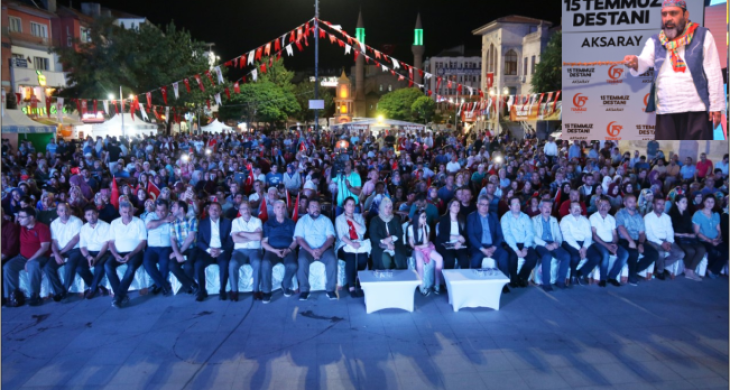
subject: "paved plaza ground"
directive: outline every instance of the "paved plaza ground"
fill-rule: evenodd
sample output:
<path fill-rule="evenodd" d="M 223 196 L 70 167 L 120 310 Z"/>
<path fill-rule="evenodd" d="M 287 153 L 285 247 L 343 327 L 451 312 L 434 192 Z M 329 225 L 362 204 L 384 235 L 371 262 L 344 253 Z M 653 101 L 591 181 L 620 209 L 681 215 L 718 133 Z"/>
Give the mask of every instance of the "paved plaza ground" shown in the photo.
<path fill-rule="evenodd" d="M 679 276 L 676 280 L 641 282 L 638 287 L 603 288 L 593 285 L 547 294 L 535 287 L 514 290 L 502 297 L 502 310 L 464 309 L 454 314 L 446 296 L 417 297 L 414 313 L 392 310 L 366 315 L 363 301 L 342 293 L 338 301 L 330 301 L 320 292 L 304 303 L 276 292 L 270 305 L 253 302 L 249 293 L 240 302 L 220 301 L 214 295 L 201 304 L 186 294 L 173 297 L 131 295 L 131 305 L 121 310 L 112 308 L 108 296 L 85 301 L 75 296 L 69 303 L 46 302 L 42 307 L 2 308 L 2 389 L 432 389 L 624 389 L 728 389 L 728 279 L 708 280 L 698 283 Z"/>

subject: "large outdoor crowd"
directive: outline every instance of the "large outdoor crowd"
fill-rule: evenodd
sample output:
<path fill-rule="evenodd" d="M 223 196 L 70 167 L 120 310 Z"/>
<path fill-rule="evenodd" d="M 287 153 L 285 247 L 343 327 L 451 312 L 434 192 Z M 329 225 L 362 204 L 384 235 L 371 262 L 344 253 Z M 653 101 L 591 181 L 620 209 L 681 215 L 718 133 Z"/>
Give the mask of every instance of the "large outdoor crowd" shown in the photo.
<path fill-rule="evenodd" d="M 674 262 L 683 261 L 685 278 L 702 281 L 695 269 L 706 256 L 708 278 L 719 278 L 728 260 L 728 155 L 713 163 L 703 153 L 697 161 L 660 150 L 657 141 L 649 142 L 643 151 L 622 151 L 614 141 L 566 142 L 509 139 L 482 133 L 408 132 L 394 128 L 381 134 L 284 131 L 193 135 L 189 134 L 51 141 L 44 150 L 35 150 L 31 142 L 21 141 L 17 150 L 2 140 L 2 229 L 3 305 L 42 305 L 40 294 L 43 275 L 49 280 L 55 302 L 67 299 L 76 274 L 84 280 L 86 298 L 113 295 L 112 305 L 119 308 L 129 303 L 128 291 L 138 269 L 142 265 L 154 283 L 150 289 L 153 294 L 171 295 L 170 272 L 196 301 L 206 300 L 205 269 L 212 264 L 219 265 L 220 299 L 239 300 L 239 272 L 245 263 L 253 268 L 253 297 L 269 304 L 272 296 L 272 268 L 280 262 L 286 267 L 281 287 L 285 297 L 295 294 L 293 280 L 296 275 L 299 299 L 310 297 L 309 265 L 316 260 L 325 264 L 327 298 L 336 299 L 338 259 L 345 262 L 346 291 L 354 297 L 363 297 L 356 275 L 362 270 L 406 269 L 411 256 L 422 281 L 421 294 L 442 293 L 442 269 L 482 267 L 484 259 L 492 259 L 511 282 L 502 290 L 528 286 L 528 278 L 538 263 L 542 266 L 542 289 L 549 291 L 587 284 L 594 267 L 600 268 L 600 287 L 621 286 L 621 269 L 628 264 L 628 285 L 637 286 L 641 273 L 654 263 L 654 278 L 665 281 Z M 28 272 L 29 289 L 20 289 L 20 271 Z M 551 262 L 558 261 L 556 284 L 551 284 Z M 433 285 L 427 285 L 424 272 L 434 272 Z M 117 267 L 128 264 L 121 280 Z M 113 292 L 102 285 L 105 274 Z"/>

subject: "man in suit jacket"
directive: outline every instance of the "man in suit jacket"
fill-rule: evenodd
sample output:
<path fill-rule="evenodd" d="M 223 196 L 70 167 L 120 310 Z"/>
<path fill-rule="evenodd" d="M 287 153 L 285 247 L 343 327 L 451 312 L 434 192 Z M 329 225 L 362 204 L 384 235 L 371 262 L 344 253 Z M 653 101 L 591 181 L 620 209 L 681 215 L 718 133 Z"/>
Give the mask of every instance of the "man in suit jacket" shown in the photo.
<path fill-rule="evenodd" d="M 495 213 L 489 213 L 489 198 L 485 195 L 478 197 L 477 206 L 477 211 L 468 215 L 467 220 L 467 233 L 469 244 L 469 248 L 471 255 L 471 268 L 481 268 L 481 264 L 483 259 L 488 257 L 496 260 L 498 268 L 506 275 L 509 275 L 509 256 L 506 250 L 502 246 L 504 240 L 500 224 Z M 505 284 L 503 292 L 509 292 L 508 288 Z M 488 231 L 484 230 L 488 227 Z"/>
<path fill-rule="evenodd" d="M 228 280 L 229 268 L 229 262 L 233 248 L 233 243 L 231 235 L 232 223 L 229 219 L 221 218 L 222 212 L 222 207 L 218 202 L 214 202 L 209 205 L 208 214 L 209 216 L 200 222 L 197 235 L 197 240 L 196 244 L 198 252 L 194 267 L 197 280 L 199 287 L 196 293 L 196 301 L 203 301 L 207 295 L 205 285 L 205 268 L 209 265 L 215 263 L 219 264 L 220 280 L 220 291 L 219 300 L 227 300 L 226 288 L 226 284 Z"/>

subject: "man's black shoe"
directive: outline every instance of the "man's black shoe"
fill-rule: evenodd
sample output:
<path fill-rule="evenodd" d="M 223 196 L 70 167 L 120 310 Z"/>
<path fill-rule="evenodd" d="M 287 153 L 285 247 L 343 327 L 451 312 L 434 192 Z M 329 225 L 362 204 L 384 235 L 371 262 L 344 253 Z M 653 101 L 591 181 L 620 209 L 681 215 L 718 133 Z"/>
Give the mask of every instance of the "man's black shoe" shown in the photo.
<path fill-rule="evenodd" d="M 546 292 L 552 292 L 553 290 L 553 288 L 549 285 L 541 285 L 542 289 Z"/>
<path fill-rule="evenodd" d="M 326 296 L 331 300 L 335 300 L 338 299 L 338 298 L 335 292 L 333 291 L 329 292 L 326 292 Z"/>
<path fill-rule="evenodd" d="M 159 293 L 163 291 L 161 287 L 157 287 L 159 286 L 153 284 L 150 288 L 150 293 L 154 295 L 158 295 Z"/>
<path fill-rule="evenodd" d="M 293 290 L 289 288 L 285 288 L 283 292 L 283 294 L 285 297 L 289 297 L 293 295 L 294 293 L 294 291 Z"/>
<path fill-rule="evenodd" d="M 227 301 L 227 294 L 225 290 L 220 290 L 219 296 L 219 300 L 225 301 L 226 299 Z"/>
<path fill-rule="evenodd" d="M 299 297 L 300 302 L 301 301 L 305 301 L 307 300 L 309 296 L 309 292 L 302 292 Z"/>
<path fill-rule="evenodd" d="M 230 294 L 230 298 L 232 302 L 237 302 L 239 299 L 239 292 L 237 291 L 231 291 Z"/>
<path fill-rule="evenodd" d="M 510 293 L 510 291 L 507 285 L 506 284 L 503 288 L 502 293 Z"/>
<path fill-rule="evenodd" d="M 60 302 L 66 298 L 66 293 L 61 293 L 53 296 L 54 303 L 55 302 Z"/>
<path fill-rule="evenodd" d="M 607 284 L 605 280 L 601 280 L 598 285 L 600 286 L 598 287 L 606 287 Z"/>
<path fill-rule="evenodd" d="M 519 287 L 523 288 L 528 287 L 529 284 L 527 280 L 528 279 L 520 278 L 518 282 L 519 283 Z"/>
<path fill-rule="evenodd" d="M 263 293 L 261 299 L 263 304 L 267 304 L 271 302 L 271 293 Z"/>
<path fill-rule="evenodd" d="M 621 287 L 621 285 L 619 281 L 615 279 L 608 279 L 608 283 L 616 287 Z"/>
<path fill-rule="evenodd" d="M 28 304 L 30 305 L 28 306 L 39 306 L 42 304 L 42 300 L 41 299 L 37 294 L 33 294 L 29 300 Z"/>
<path fill-rule="evenodd" d="M 666 279 L 666 275 L 662 272 L 660 272 L 655 274 L 655 277 L 660 280 L 664 280 Z"/>

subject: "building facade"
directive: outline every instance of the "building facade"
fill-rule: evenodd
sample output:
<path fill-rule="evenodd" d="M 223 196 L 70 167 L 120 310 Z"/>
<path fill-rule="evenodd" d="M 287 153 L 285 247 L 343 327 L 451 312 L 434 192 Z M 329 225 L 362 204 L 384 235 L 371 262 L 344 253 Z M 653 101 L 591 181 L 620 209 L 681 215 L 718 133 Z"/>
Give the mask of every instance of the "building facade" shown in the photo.
<path fill-rule="evenodd" d="M 424 64 L 424 70 L 434 76 L 426 81 L 428 90 L 432 91 L 431 97 L 437 104 L 437 112 L 443 112 L 452 107 L 454 103 L 477 101 L 479 100 L 478 90 L 481 86 L 481 74 L 482 62 L 478 51 L 467 51 L 463 45 L 444 50 L 434 57 L 429 57 Z M 464 85 L 460 95 L 457 90 L 457 83 Z M 439 84 L 436 77 L 441 77 L 443 81 Z M 472 87 L 472 95 L 466 87 Z M 467 121 L 472 122 L 471 116 Z M 449 81 L 453 82 L 449 88 Z"/>
<path fill-rule="evenodd" d="M 547 46 L 548 41 L 554 30 L 551 30 L 552 22 L 516 15 L 512 15 L 496 19 L 483 26 L 472 31 L 474 35 L 481 36 L 482 44 L 481 63 L 481 89 L 488 92 L 492 96 L 502 97 L 506 95 L 522 95 L 537 92 L 550 92 L 548 91 L 532 91 L 531 82 L 541 55 Z M 513 125 L 506 122 L 501 117 L 498 124 L 496 116 L 487 120 L 486 128 L 505 130 L 505 126 L 518 136 L 525 124 Z M 493 74 L 493 84 L 490 89 L 487 85 L 487 77 L 489 73 Z M 536 123 L 529 123 L 525 125 L 535 129 Z"/>
<path fill-rule="evenodd" d="M 91 41 L 91 26 L 95 19 L 101 17 L 114 18 L 115 24 L 127 28 L 139 28 L 140 24 L 149 23 L 146 18 L 101 7 L 100 3 L 81 3 L 81 10 L 57 5 L 56 0 L 8 0 L 2 2 L 2 87 L 8 95 L 8 100 L 17 101 L 19 108 L 30 114 L 45 114 L 45 100 L 57 89 L 67 87 L 66 74 L 59 60 L 59 56 L 51 52 L 53 47 L 72 47 L 77 51 L 79 43 L 87 43 Z"/>

